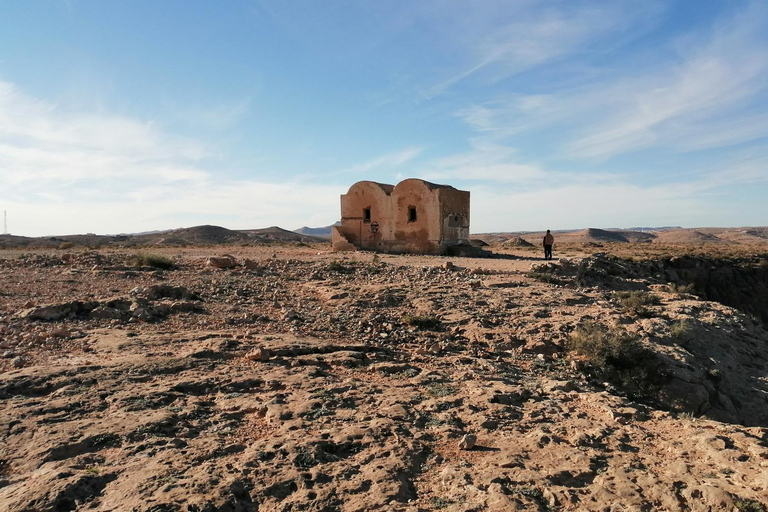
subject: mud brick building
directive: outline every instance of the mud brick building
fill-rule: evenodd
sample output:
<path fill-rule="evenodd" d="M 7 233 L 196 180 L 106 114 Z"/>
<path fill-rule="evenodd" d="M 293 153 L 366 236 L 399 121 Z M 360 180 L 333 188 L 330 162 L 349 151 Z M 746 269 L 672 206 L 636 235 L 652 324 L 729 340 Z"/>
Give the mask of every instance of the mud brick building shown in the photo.
<path fill-rule="evenodd" d="M 333 227 L 333 250 L 338 251 L 364 249 L 395 253 L 446 254 L 451 247 L 469 245 L 469 227 L 470 193 L 447 185 L 438 185 L 419 179 L 406 179 L 395 186 L 368 181 L 363 181 L 353 184 L 347 193 L 341 196 L 341 225 Z"/>

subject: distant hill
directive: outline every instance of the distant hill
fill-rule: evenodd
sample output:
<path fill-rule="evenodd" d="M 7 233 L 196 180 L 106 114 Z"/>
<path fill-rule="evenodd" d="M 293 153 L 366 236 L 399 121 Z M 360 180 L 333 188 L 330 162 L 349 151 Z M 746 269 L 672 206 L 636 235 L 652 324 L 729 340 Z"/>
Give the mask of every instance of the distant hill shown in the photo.
<path fill-rule="evenodd" d="M 677 229 L 663 232 L 659 234 L 654 242 L 659 243 L 688 244 L 715 243 L 734 243 L 720 238 L 714 234 L 710 233 L 706 233 L 695 229 Z"/>
<path fill-rule="evenodd" d="M 241 230 L 232 230 L 219 226 L 204 225 L 178 229 L 147 232 L 142 234 L 124 235 L 69 235 L 45 237 L 27 237 L 12 235 L 0 235 L 0 248 L 21 248 L 30 247 L 67 248 L 76 246 L 95 247 L 111 246 L 134 247 L 159 245 L 168 246 L 187 246 L 244 243 L 268 243 L 291 242 L 322 243 L 328 242 L 326 238 L 296 233 L 276 226 L 261 229 Z"/>
<path fill-rule="evenodd" d="M 240 231 L 243 233 L 247 233 L 253 240 L 260 241 L 287 242 L 289 241 L 296 242 L 326 242 L 325 238 L 293 232 L 276 226 L 266 228 Z"/>
<path fill-rule="evenodd" d="M 298 229 L 294 230 L 295 233 L 329 239 L 332 237 L 332 229 L 334 225 L 338 225 L 341 223 L 337 223 L 329 226 L 313 228 L 305 226 Z"/>

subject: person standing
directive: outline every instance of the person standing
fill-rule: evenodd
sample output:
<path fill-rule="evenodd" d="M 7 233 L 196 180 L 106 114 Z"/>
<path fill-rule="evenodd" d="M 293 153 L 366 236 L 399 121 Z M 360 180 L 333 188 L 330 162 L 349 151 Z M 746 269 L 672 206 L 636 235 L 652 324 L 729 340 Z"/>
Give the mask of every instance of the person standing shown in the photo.
<path fill-rule="evenodd" d="M 545 260 L 549 259 L 550 261 L 552 258 L 552 247 L 554 242 L 554 238 L 549 229 L 548 229 L 543 239 L 544 252 L 545 256 Z"/>

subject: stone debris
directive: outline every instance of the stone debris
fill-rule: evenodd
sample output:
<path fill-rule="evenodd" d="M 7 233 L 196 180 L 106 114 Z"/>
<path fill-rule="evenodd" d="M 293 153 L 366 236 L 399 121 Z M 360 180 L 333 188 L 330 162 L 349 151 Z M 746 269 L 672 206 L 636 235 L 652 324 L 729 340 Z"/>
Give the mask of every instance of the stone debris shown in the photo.
<path fill-rule="evenodd" d="M 171 253 L 177 267 L 169 273 L 131 269 L 125 255 L 109 253 L 34 254 L 0 260 L 0 438 L 0 501 L 6 510 L 285 510 L 312 507 L 329 510 L 727 510 L 766 507 L 768 407 L 763 363 L 768 360 L 768 334 L 758 318 L 690 294 L 667 291 L 668 264 L 679 274 L 706 267 L 699 263 L 614 261 L 610 256 L 574 257 L 531 268 L 530 258 L 471 260 L 387 255 L 375 259 L 369 253 L 327 254 L 311 247 L 231 248 L 236 265 L 223 272 L 207 264 L 204 251 L 187 247 Z M 653 349 L 659 380 L 650 399 L 630 393 L 587 358 L 570 350 L 573 332 L 593 322 L 621 329 Z M 643 289 L 659 300 L 645 316 L 625 313 L 615 292 Z"/>

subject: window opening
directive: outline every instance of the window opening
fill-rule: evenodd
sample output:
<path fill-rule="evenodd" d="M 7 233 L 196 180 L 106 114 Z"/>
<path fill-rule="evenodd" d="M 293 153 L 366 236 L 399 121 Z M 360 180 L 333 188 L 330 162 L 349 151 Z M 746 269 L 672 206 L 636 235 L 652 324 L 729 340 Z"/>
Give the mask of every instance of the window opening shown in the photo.
<path fill-rule="evenodd" d="M 411 205 L 408 209 L 408 222 L 415 222 L 417 219 L 416 207 Z"/>
<path fill-rule="evenodd" d="M 369 207 L 363 209 L 363 221 L 366 222 L 370 222 L 371 220 L 371 208 Z"/>

